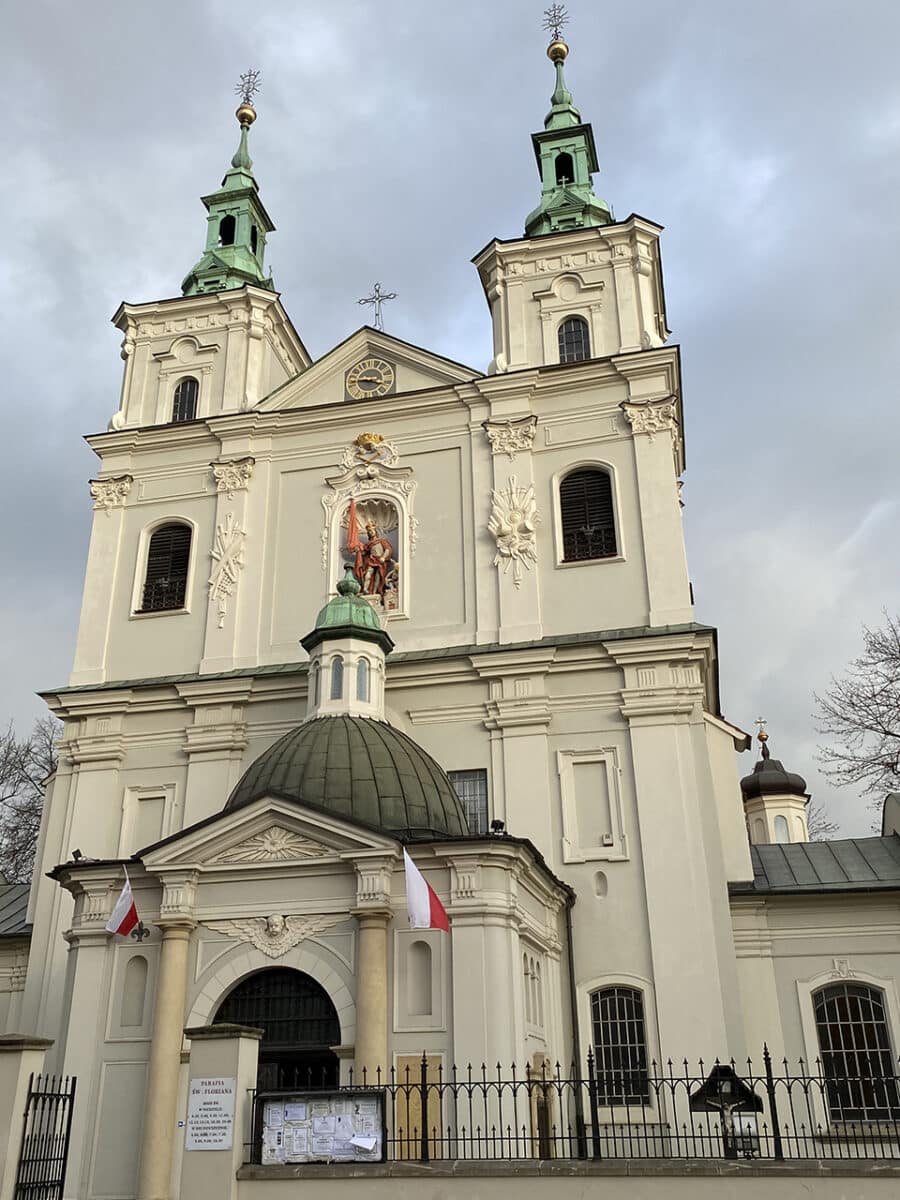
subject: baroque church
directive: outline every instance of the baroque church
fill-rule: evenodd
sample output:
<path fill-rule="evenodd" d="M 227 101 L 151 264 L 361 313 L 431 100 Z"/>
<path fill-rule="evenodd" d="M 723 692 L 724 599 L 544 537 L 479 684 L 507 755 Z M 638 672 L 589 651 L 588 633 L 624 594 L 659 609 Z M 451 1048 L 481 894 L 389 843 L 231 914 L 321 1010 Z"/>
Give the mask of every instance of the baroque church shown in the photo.
<path fill-rule="evenodd" d="M 658 223 L 634 214 L 620 220 L 594 190 L 596 142 L 564 79 L 568 46 L 557 36 L 547 49 L 556 81 L 542 130 L 532 135 L 540 191 L 520 234 L 491 240 L 473 257 L 493 329 L 493 359 L 480 371 L 366 325 L 314 361 L 293 325 L 265 263 L 274 224 L 263 203 L 250 151 L 255 113 L 249 93 L 237 110 L 239 145 L 219 187 L 206 196 L 206 247 L 174 298 L 123 303 L 112 319 L 122 335 L 122 397 L 106 431 L 87 438 L 98 459 L 81 619 L 70 681 L 43 696 L 62 724 L 58 769 L 48 788 L 33 885 L 0 890 L 0 1070 L 10 1087 L 0 1101 L 0 1190 L 13 1175 L 29 1069 L 76 1078 L 64 1194 L 72 1200 L 250 1194 L 315 1159 L 363 1172 L 370 1160 L 428 1157 L 429 1144 L 400 1154 L 397 1107 L 387 1102 L 376 1129 L 340 1138 L 344 1111 L 308 1096 L 397 1095 L 410 1076 L 441 1111 L 433 1125 L 462 1128 L 460 1093 L 442 1091 L 471 1066 L 515 1078 L 587 1079 L 585 1093 L 556 1088 L 553 1113 L 530 1090 L 517 1116 L 529 1149 L 458 1157 L 549 1157 L 626 1156 L 608 1129 L 644 1123 L 643 1158 L 664 1142 L 676 1103 L 702 1108 L 711 1064 L 763 1060 L 816 1063 L 830 1082 L 807 1096 L 810 1129 L 880 1128 L 900 1115 L 894 1075 L 900 1035 L 900 839 L 889 825 L 883 837 L 808 843 L 806 782 L 762 749 L 741 780 L 737 764 L 752 738 L 722 715 L 715 629 L 695 620 L 679 502 L 685 443 L 679 347 L 669 344 Z M 232 1086 L 231 1140 L 203 1148 L 190 1128 L 197 1082 Z M 403 850 L 446 908 L 450 931 L 409 927 Z M 105 928 L 128 873 L 141 923 L 125 938 Z M 653 1088 L 655 1063 L 692 1063 L 691 1088 Z M 763 1144 L 779 1122 L 753 1098 L 744 1105 Z M 558 1144 L 574 1096 L 576 1150 Z M 428 1124 L 406 1090 L 408 1125 Z"/>

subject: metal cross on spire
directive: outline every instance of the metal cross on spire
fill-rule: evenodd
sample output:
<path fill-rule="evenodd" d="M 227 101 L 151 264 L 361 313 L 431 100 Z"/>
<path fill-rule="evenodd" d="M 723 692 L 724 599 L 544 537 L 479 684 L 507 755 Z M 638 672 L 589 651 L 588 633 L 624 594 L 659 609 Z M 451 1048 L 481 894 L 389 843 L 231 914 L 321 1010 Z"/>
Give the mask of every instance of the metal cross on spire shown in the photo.
<path fill-rule="evenodd" d="M 758 727 L 758 733 L 763 733 L 767 724 L 767 720 L 761 717 L 757 717 L 754 722 Z"/>
<path fill-rule="evenodd" d="M 235 87 L 235 92 L 241 99 L 243 103 L 250 104 L 254 95 L 260 90 L 260 81 L 261 73 L 259 70 L 251 69 L 241 74 L 238 82 Z"/>
<path fill-rule="evenodd" d="M 564 26 L 568 23 L 569 19 L 565 6 L 560 4 L 554 3 L 544 11 L 544 20 L 541 27 L 549 32 L 553 41 L 561 40 Z"/>
<path fill-rule="evenodd" d="M 397 298 L 397 293 L 383 291 L 380 282 L 375 282 L 372 295 L 360 299 L 356 302 L 361 305 L 372 305 L 374 309 L 374 328 L 384 332 L 384 326 L 382 308 L 384 302 Z"/>

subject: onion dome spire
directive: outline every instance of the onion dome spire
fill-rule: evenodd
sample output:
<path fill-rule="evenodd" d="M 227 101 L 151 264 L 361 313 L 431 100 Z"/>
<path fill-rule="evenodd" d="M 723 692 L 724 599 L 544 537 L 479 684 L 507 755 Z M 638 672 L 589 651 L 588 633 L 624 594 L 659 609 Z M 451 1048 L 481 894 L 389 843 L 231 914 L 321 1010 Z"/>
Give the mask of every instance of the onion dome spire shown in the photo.
<path fill-rule="evenodd" d="M 593 193 L 592 176 L 599 168 L 591 124 L 584 122 L 565 81 L 564 66 L 570 49 L 562 37 L 562 29 L 568 19 L 563 6 L 555 4 L 546 10 L 544 26 L 552 34 L 547 54 L 555 68 L 556 80 L 549 111 L 545 119 L 543 132 L 533 134 L 532 139 L 542 184 L 541 202 L 525 221 L 525 231 L 528 236 L 608 224 L 614 220 L 610 206 Z"/>
<path fill-rule="evenodd" d="M 243 74 L 236 89 L 242 99 L 235 112 L 240 128 L 240 141 L 218 191 L 202 198 L 208 213 L 207 241 L 203 255 L 182 283 L 184 295 L 228 290 L 249 284 L 274 291 L 273 281 L 264 268 L 266 238 L 275 228 L 260 199 L 249 149 L 248 131 L 258 117 L 251 98 L 259 88 L 259 71 L 248 71 Z"/>

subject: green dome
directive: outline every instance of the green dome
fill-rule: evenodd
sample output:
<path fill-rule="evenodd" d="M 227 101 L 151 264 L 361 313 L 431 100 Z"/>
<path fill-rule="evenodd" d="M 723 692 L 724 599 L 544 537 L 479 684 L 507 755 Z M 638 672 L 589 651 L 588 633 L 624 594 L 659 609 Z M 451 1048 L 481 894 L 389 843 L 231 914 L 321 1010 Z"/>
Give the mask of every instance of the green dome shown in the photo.
<path fill-rule="evenodd" d="M 344 578 L 337 585 L 337 593 L 319 612 L 313 631 L 301 639 L 301 645 L 309 652 L 327 638 L 333 638 L 351 636 L 378 643 L 387 654 L 393 647 L 393 641 L 382 628 L 377 614 L 371 604 L 360 596 L 360 586 L 348 564 Z"/>
<path fill-rule="evenodd" d="M 280 798 L 373 828 L 406 841 L 465 836 L 469 833 L 461 804 L 444 770 L 414 741 L 385 722 L 369 718 L 341 715 L 316 718 L 287 733 L 250 766 L 228 799 L 224 811 L 232 811 L 267 796 Z"/>

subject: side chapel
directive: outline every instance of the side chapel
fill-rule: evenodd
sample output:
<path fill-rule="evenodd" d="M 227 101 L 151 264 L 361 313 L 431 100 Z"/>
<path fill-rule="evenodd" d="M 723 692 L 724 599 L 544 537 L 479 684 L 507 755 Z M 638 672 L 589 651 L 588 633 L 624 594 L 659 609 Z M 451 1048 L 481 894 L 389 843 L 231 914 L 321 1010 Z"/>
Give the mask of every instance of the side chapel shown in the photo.
<path fill-rule="evenodd" d="M 566 1063 L 591 1051 L 598 1064 L 640 1073 L 648 1061 L 774 1054 L 816 1059 L 831 1020 L 825 998 L 854 995 L 868 1006 L 858 1036 L 900 1042 L 897 835 L 807 846 L 806 783 L 767 754 L 739 784 L 735 754 L 752 743 L 720 710 L 715 629 L 696 621 L 685 553 L 680 494 L 685 446 L 679 347 L 669 343 L 657 223 L 634 214 L 619 220 L 594 191 L 596 143 L 563 77 L 568 47 L 558 38 L 548 47 L 556 82 L 543 128 L 532 136 L 541 192 L 520 236 L 492 240 L 473 257 L 493 325 L 493 358 L 484 373 L 366 325 L 314 360 L 289 317 L 264 261 L 274 226 L 262 200 L 248 145 L 256 114 L 248 97 L 237 110 L 241 141 L 219 187 L 206 196 L 207 244 L 175 298 L 122 304 L 113 318 L 122 335 L 123 389 L 108 430 L 88 437 L 99 461 L 79 632 L 70 682 L 43 695 L 63 724 L 58 769 L 48 791 L 33 885 L 0 905 L 0 1024 L 47 1040 L 46 1069 L 79 1077 L 66 1196 L 155 1198 L 180 1194 L 190 1032 L 231 1023 L 261 1029 L 256 1082 L 262 1089 L 297 1086 L 314 1075 L 334 1085 L 416 1066 Z M 402 849 L 406 848 L 448 911 L 450 934 L 407 927 Z M 147 937 L 118 939 L 104 929 L 127 869 Z M 609 1093 L 606 1109 L 627 1108 L 630 1096 Z"/>

